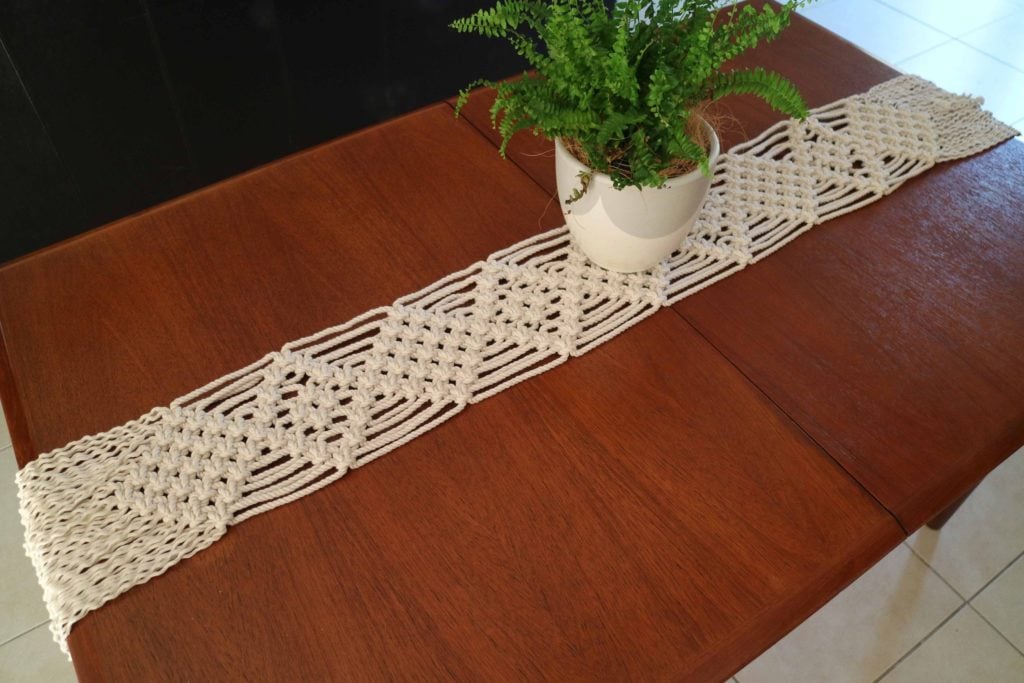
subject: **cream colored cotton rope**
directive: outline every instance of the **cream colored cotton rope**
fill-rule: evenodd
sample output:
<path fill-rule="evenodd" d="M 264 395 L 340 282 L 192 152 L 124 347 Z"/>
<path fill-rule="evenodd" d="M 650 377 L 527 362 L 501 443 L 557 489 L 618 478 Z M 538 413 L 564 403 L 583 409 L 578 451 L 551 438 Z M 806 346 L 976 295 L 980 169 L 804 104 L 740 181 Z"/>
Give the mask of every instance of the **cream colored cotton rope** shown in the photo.
<path fill-rule="evenodd" d="M 977 153 L 1017 133 L 980 109 L 980 100 L 952 95 L 919 78 L 904 76 L 812 112 L 805 121 L 784 121 L 721 157 L 695 231 L 675 254 L 650 271 L 624 276 L 589 264 L 563 227 L 528 239 L 383 308 L 374 309 L 342 325 L 291 343 L 253 364 L 124 425 L 42 455 L 17 475 L 27 550 L 42 585 L 54 635 L 62 646 L 75 620 L 213 543 L 233 524 L 307 495 L 418 436 L 472 404 L 594 348 L 659 310 L 767 256 L 813 226 L 877 200 L 937 163 Z"/>

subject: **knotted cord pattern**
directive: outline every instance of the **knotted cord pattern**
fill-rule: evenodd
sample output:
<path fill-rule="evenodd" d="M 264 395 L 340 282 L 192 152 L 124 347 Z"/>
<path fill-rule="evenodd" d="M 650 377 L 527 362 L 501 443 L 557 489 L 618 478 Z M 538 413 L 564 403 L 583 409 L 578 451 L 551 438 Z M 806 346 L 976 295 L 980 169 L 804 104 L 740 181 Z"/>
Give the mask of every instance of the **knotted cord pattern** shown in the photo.
<path fill-rule="evenodd" d="M 949 94 L 916 77 L 904 76 L 814 111 L 805 121 L 785 120 L 721 157 L 696 227 L 678 251 L 647 273 L 615 274 L 588 263 L 563 227 L 528 239 L 383 308 L 374 309 L 347 323 L 291 343 L 251 365 L 122 426 L 45 453 L 17 474 L 26 548 L 42 585 L 54 635 L 63 648 L 72 624 L 88 612 L 212 544 L 233 524 L 308 494 L 409 441 L 472 404 L 594 348 L 659 310 L 767 256 L 811 227 L 875 201 L 939 162 L 975 153 L 1017 134 L 980 109 L 980 100 Z"/>

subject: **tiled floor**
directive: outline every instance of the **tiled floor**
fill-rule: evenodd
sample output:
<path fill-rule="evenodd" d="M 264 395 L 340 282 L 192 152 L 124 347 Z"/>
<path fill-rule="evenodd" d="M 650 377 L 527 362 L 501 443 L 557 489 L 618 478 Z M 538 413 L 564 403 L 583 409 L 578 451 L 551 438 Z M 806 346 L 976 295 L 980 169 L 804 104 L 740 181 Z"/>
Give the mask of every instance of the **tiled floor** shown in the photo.
<path fill-rule="evenodd" d="M 737 683 L 857 683 L 874 681 L 923 683 L 958 682 L 1000 683 L 1024 680 L 1024 452 L 1023 448 L 985 479 L 940 533 L 924 529 L 907 540 L 794 631 L 736 675 Z M 0 681 L 46 683 L 75 680 L 72 666 L 53 643 L 32 568 L 23 554 L 13 486 L 14 462 L 6 432 L 0 419 L 0 491 Z"/>
<path fill-rule="evenodd" d="M 49 631 L 47 613 L 42 601 L 42 594 L 31 565 L 22 548 L 22 529 L 18 512 L 15 481 L 16 465 L 6 424 L 0 411 L 0 680 L 4 683 L 57 683 L 76 680 L 72 665 L 55 644 Z"/>
<path fill-rule="evenodd" d="M 819 0 L 800 12 L 804 15 L 854 43 L 877 58 L 903 71 L 920 75 L 949 90 L 983 96 L 988 109 L 1003 121 L 1020 129 L 1024 128 L 1024 34 L 1024 0 Z"/>
<path fill-rule="evenodd" d="M 913 535 L 837 597 L 736 676 L 737 683 L 863 682 L 1024 682 L 1024 448 L 992 473 L 940 533 L 924 530 Z M 988 109 L 1020 130 L 1024 124 L 1024 0 L 822 0 L 802 13 L 902 70 L 919 74 L 948 89 L 985 96 Z M 49 637 L 45 608 L 29 562 L 24 556 L 14 490 L 14 461 L 5 423 L 0 418 L 0 681 L 44 683 L 75 680 L 72 667 Z"/>
<path fill-rule="evenodd" d="M 924 529 L 917 532 L 805 622 L 736 675 L 737 683 L 764 683 L 843 682 L 998 683 L 1024 680 L 1024 451 L 1020 450 L 987 477 L 940 532 Z"/>
<path fill-rule="evenodd" d="M 36 575 L 22 545 L 22 524 L 17 513 L 17 496 L 14 481 L 15 466 L 6 424 L 0 414 L 0 681 L 7 683 L 56 683 L 75 680 L 75 672 L 68 658 L 57 648 L 49 631 L 42 591 L 36 581 Z"/>
<path fill-rule="evenodd" d="M 836 598 L 735 676 L 737 683 L 862 682 L 997 682 L 1024 681 L 1024 448 L 992 473 L 939 533 L 925 529 L 914 534 Z M 918 74 L 949 90 L 984 96 L 986 108 L 1021 131 L 1024 123 L 1024 0 L 820 0 L 801 13 L 902 71 Z"/>

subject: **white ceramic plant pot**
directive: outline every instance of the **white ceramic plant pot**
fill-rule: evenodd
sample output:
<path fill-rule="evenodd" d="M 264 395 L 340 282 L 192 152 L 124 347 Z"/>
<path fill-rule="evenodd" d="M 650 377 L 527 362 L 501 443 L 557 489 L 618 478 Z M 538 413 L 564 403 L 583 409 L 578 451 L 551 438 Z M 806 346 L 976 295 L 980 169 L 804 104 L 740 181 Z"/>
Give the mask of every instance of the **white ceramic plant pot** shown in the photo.
<path fill-rule="evenodd" d="M 685 175 L 668 179 L 663 188 L 644 188 L 628 187 L 621 190 L 615 189 L 608 175 L 592 171 L 567 151 L 560 139 L 555 140 L 556 179 L 558 195 L 565 220 L 582 251 L 597 265 L 617 272 L 638 272 L 654 266 L 679 247 L 692 228 L 712 180 L 697 169 Z M 711 126 L 702 121 L 710 141 L 709 158 L 712 169 L 719 154 L 719 140 Z M 582 197 L 571 203 L 565 203 L 576 188 L 581 186 L 580 173 L 592 173 L 589 185 Z"/>

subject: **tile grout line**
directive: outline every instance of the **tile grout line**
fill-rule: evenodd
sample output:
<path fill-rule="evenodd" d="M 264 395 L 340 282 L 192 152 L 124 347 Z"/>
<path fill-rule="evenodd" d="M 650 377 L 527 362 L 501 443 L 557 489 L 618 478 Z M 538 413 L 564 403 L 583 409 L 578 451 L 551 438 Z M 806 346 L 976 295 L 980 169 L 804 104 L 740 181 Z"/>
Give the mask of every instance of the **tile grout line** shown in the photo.
<path fill-rule="evenodd" d="M 897 13 L 908 18 L 914 22 L 945 37 L 944 41 L 902 59 L 898 62 L 893 63 L 867 50 L 864 46 L 848 37 L 839 33 L 837 29 L 827 27 L 809 16 L 803 15 L 805 19 L 811 21 L 843 38 L 876 60 L 895 68 L 900 64 L 942 46 L 946 45 L 957 37 L 934 27 L 920 19 L 887 4 L 882 0 L 868 0 L 868 1 Z M 818 6 L 829 4 L 824 2 Z"/>
<path fill-rule="evenodd" d="M 889 675 L 892 671 L 916 651 L 929 639 L 969 604 L 965 601 L 944 619 L 918 642 L 905 653 L 895 662 L 886 669 L 881 675 L 874 679 L 874 683 L 881 683 L 885 677 Z"/>
<path fill-rule="evenodd" d="M 1024 558 L 1024 551 L 1022 551 L 997 573 L 967 600 L 969 607 L 1005 641 L 1019 654 L 1024 658 L 1024 652 L 981 612 L 978 608 L 973 605 L 973 600 L 993 584 L 1004 574 L 1018 561 Z"/>
<path fill-rule="evenodd" d="M 982 612 L 971 603 L 976 598 L 1003 575 L 1013 564 L 1024 557 L 1024 551 L 1020 552 L 990 579 L 973 593 L 970 597 L 966 598 L 946 580 L 944 576 L 936 569 L 905 540 L 904 543 L 912 553 L 916 557 L 925 564 L 928 569 L 934 574 L 962 600 L 962 604 L 937 627 L 928 634 L 902 657 L 885 671 L 874 683 L 878 683 L 902 661 L 927 640 L 941 627 L 966 606 L 979 617 L 1019 654 L 1024 658 L 1024 653 L 998 628 L 988 620 Z"/>
<path fill-rule="evenodd" d="M 1024 70 L 1006 61 L 962 40 L 967 35 L 991 26 L 1006 19 L 1015 13 L 1011 13 L 997 18 L 989 22 L 958 35 L 954 35 L 928 23 L 924 20 L 889 4 L 884 0 L 874 0 L 880 4 L 933 30 L 950 39 L 901 60 L 895 65 L 897 66 L 922 55 L 955 42 L 986 56 L 1024 76 Z M 1016 5 L 1019 13 L 1024 13 L 1024 7 Z"/>
<path fill-rule="evenodd" d="M 22 631 L 0 642 L 0 648 L 5 646 L 26 635 L 41 626 L 48 624 L 51 621 L 47 618 L 40 622 L 28 627 Z M 8 452 L 13 457 L 13 444 L 8 444 L 0 448 L 0 458 L 8 456 Z"/>
<path fill-rule="evenodd" d="M 909 13 L 895 6 L 889 4 L 888 0 L 873 0 L 876 2 L 897 13 L 909 18 L 914 21 L 928 28 L 956 40 L 957 36 L 929 23 L 924 19 Z M 1012 13 L 997 18 L 988 23 L 966 32 L 962 35 L 988 26 L 1007 17 Z M 1014 6 L 1020 7 L 1015 2 Z"/>
<path fill-rule="evenodd" d="M 1004 639 L 1019 654 L 1024 655 L 1018 648 L 975 607 L 970 602 L 980 594 L 1003 575 L 1017 560 L 1024 556 L 1024 552 L 1020 553 L 970 597 L 965 599 L 937 570 L 908 543 L 903 542 L 919 560 L 962 600 L 962 604 L 956 609 L 878 677 L 875 681 L 881 681 L 947 623 L 967 606 Z M 1024 73 L 1017 67 L 989 54 L 983 50 L 967 43 L 931 25 L 888 4 L 883 0 L 877 0 L 882 5 L 914 20 L 950 38 L 935 46 L 902 60 L 900 64 L 955 41 L 1019 72 Z M 46 620 L 0 643 L 0 648 L 50 622 Z M 12 444 L 8 443 L 0 447 L 0 457 L 5 456 L 5 451 L 12 450 Z M 998 19 L 968 32 L 977 31 L 996 23 Z M 1014 128 L 1024 123 L 1024 117 L 1014 123 Z M 729 681 L 739 681 L 735 677 Z"/>
<path fill-rule="evenodd" d="M 896 667 L 923 644 L 935 633 L 965 607 L 969 605 L 969 600 L 962 595 L 949 581 L 909 544 L 909 537 L 902 543 L 922 564 L 956 595 L 962 603 L 956 609 L 890 666 L 876 679 L 874 683 L 879 683 Z M 1000 573 L 1006 569 L 1005 567 Z"/>
<path fill-rule="evenodd" d="M 969 598 L 960 593 L 947 579 L 920 554 L 916 550 L 909 542 L 909 537 L 902 542 L 912 553 L 916 557 L 950 589 L 964 603 L 969 602 Z"/>
<path fill-rule="evenodd" d="M 899 8 L 889 4 L 886 0 L 874 0 L 879 4 L 895 12 L 904 16 L 925 27 L 955 40 L 956 37 L 941 29 L 931 24 L 919 17 L 908 13 Z"/>
<path fill-rule="evenodd" d="M 1009 68 L 1018 74 L 1024 75 L 1024 70 L 1022 70 L 1013 64 L 1005 61 L 999 57 L 993 55 L 980 48 L 965 42 L 958 36 L 954 41 L 987 57 L 1000 64 Z"/>
<path fill-rule="evenodd" d="M 969 596 L 965 596 L 958 590 L 934 567 L 909 543 L 909 537 L 902 542 L 919 559 L 945 584 L 959 597 L 965 602 L 971 602 L 1008 570 L 1013 564 L 1024 556 L 1024 551 L 1022 551 L 1015 556 L 1002 568 L 979 588 Z"/>
<path fill-rule="evenodd" d="M 1019 553 L 1012 559 L 998 572 L 980 588 L 971 595 L 967 600 L 968 602 L 972 601 L 977 597 L 986 589 L 1006 572 L 1013 564 L 1024 556 L 1024 551 Z"/>
<path fill-rule="evenodd" d="M 32 626 L 0 643 L 0 648 L 5 646 L 26 635 L 32 631 L 42 626 L 49 624 L 51 620 L 47 619 Z"/>
<path fill-rule="evenodd" d="M 971 602 L 996 581 L 1017 561 L 1024 556 L 1024 552 L 1020 553 L 980 588 L 969 598 L 965 598 L 922 556 L 908 542 L 903 542 L 920 561 L 962 600 L 961 605 L 956 609 L 878 677 L 875 681 L 880 681 L 888 675 L 900 664 L 966 607 L 977 615 L 1019 654 L 1024 658 L 1024 653 L 982 614 Z M 883 0 L 877 0 L 882 5 L 914 20 L 948 37 L 948 40 L 901 60 L 901 64 L 933 50 L 947 46 L 952 42 L 957 42 L 986 56 L 1020 73 L 1024 73 L 1018 68 L 990 54 L 982 49 L 964 42 L 960 37 L 954 36 L 916 17 L 891 6 Z M 0 647 L 7 645 L 36 629 L 49 623 L 48 619 L 28 628 L 22 632 L 1 642 Z M 12 451 L 13 446 L 10 442 L 0 447 L 0 457 L 5 456 L 4 451 Z M 1002 19 L 997 19 L 989 23 L 967 32 L 964 36 L 992 25 Z M 1024 117 L 1010 125 L 1016 127 L 1024 122 Z M 739 681 L 735 677 L 729 681 Z"/>
<path fill-rule="evenodd" d="M 1024 69 L 1005 61 L 999 57 L 991 54 L 984 49 L 966 42 L 962 39 L 969 35 L 990 27 L 1003 21 L 1014 15 L 1010 14 L 994 20 L 988 23 L 966 32 L 955 37 L 954 39 L 968 47 L 970 47 L 1000 63 L 1001 63 L 1018 72 L 1024 74 Z M 1018 6 L 1019 8 L 1015 14 L 1020 14 L 1024 19 L 1024 6 Z"/>
<path fill-rule="evenodd" d="M 1024 654 L 1002 631 L 989 621 L 981 611 L 968 601 L 967 606 L 980 618 L 1003 640 L 1008 644 L 1024 659 Z"/>
<path fill-rule="evenodd" d="M 949 39 L 923 50 L 901 60 L 892 66 L 905 73 L 907 73 L 901 68 L 901 65 L 907 62 L 933 51 L 946 46 L 958 40 L 954 37 L 949 37 Z"/>
<path fill-rule="evenodd" d="M 898 67 L 912 60 L 944 47 L 948 46 L 952 43 L 957 43 L 966 48 L 1009 69 L 1015 73 L 1020 75 L 1024 75 L 1024 71 L 1012 64 L 987 52 L 980 48 L 965 42 L 958 37 L 950 37 L 950 39 L 915 54 L 902 60 L 894 65 Z"/>
<path fill-rule="evenodd" d="M 897 62 L 888 64 L 897 70 L 906 73 L 906 70 L 901 66 L 910 61 L 941 48 L 947 47 L 952 43 L 957 43 L 963 47 L 973 51 L 982 56 L 1010 69 L 1015 73 L 1024 76 L 1024 70 L 988 52 L 984 49 L 968 43 L 961 39 L 972 33 L 982 30 L 1019 13 L 1024 13 L 1024 6 L 1016 5 L 1017 11 L 1001 16 L 989 22 L 958 35 L 952 34 L 933 25 L 918 17 L 889 4 L 884 0 L 872 0 L 872 1 L 909 19 L 947 38 L 938 44 L 904 58 Z M 881 58 L 872 55 L 877 59 Z M 812 21 L 811 17 L 806 17 Z"/>

